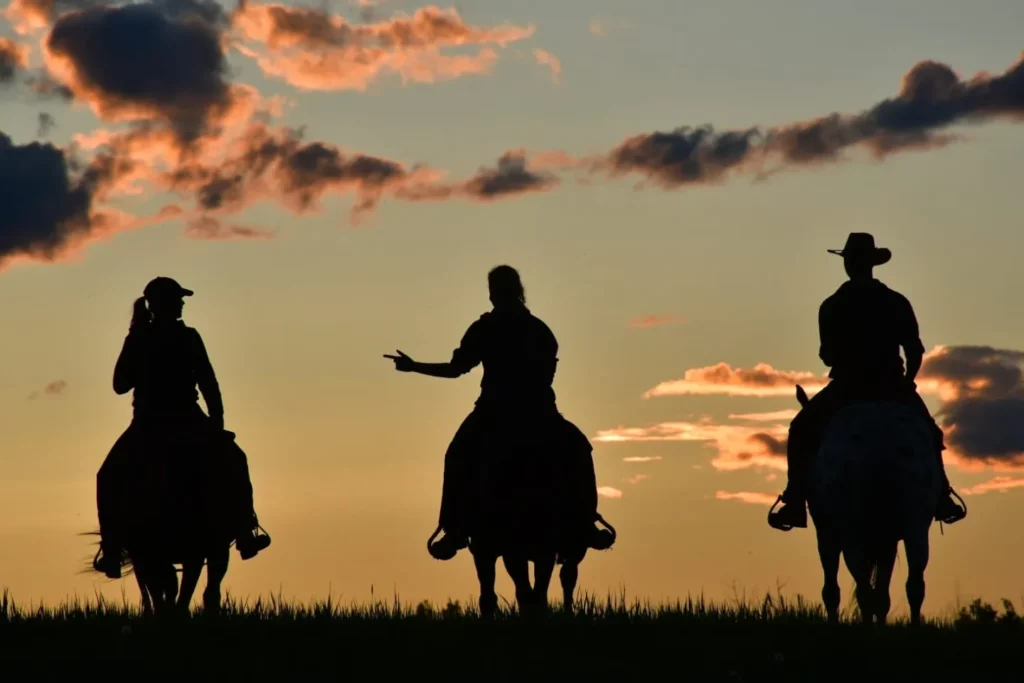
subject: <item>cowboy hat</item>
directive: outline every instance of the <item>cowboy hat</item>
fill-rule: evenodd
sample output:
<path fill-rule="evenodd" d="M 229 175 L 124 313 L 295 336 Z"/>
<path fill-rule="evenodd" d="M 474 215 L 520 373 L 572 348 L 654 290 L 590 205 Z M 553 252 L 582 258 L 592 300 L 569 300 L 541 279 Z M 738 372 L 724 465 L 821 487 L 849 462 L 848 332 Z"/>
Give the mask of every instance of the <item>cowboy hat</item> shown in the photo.
<path fill-rule="evenodd" d="M 857 262 L 868 263 L 873 266 L 885 264 L 891 259 L 892 253 L 888 248 L 876 248 L 874 238 L 870 233 L 850 233 L 843 249 L 829 249 L 828 252 Z"/>

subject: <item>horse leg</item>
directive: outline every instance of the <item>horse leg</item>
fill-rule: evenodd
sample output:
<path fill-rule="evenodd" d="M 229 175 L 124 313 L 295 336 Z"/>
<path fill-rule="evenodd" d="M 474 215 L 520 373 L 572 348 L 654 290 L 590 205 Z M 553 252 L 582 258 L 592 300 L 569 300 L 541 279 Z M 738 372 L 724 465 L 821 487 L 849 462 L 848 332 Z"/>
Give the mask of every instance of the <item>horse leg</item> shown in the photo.
<path fill-rule="evenodd" d="M 819 530 L 818 535 L 818 550 L 824 578 L 821 595 L 827 618 L 828 624 L 838 624 L 841 595 L 838 577 L 841 552 L 839 546 L 826 537 L 825 533 Z"/>
<path fill-rule="evenodd" d="M 188 562 L 183 563 L 183 568 L 181 582 L 176 601 L 176 609 L 183 615 L 188 614 L 191 601 L 195 592 L 203 567 L 203 557 L 191 558 Z"/>
<path fill-rule="evenodd" d="M 165 609 L 164 578 L 145 558 L 135 558 L 133 562 L 135 575 L 141 591 L 144 612 L 157 617 L 163 616 Z"/>
<path fill-rule="evenodd" d="M 885 547 L 881 548 L 878 555 L 874 580 L 874 594 L 875 616 L 879 624 L 885 624 L 891 607 L 891 601 L 889 589 L 892 575 L 898 551 L 898 540 L 891 543 L 886 543 Z"/>
<path fill-rule="evenodd" d="M 495 590 L 497 556 L 492 553 L 487 553 L 473 548 L 472 554 L 480 587 L 479 610 L 482 619 L 489 620 L 493 618 L 497 609 L 497 596 Z"/>
<path fill-rule="evenodd" d="M 157 610 L 158 615 L 161 613 L 169 615 L 175 612 L 179 583 L 175 565 L 169 562 L 160 566 L 155 570 L 154 579 L 159 587 L 160 597 L 159 601 L 160 606 Z"/>
<path fill-rule="evenodd" d="M 559 576 L 563 594 L 563 607 L 564 611 L 570 614 L 574 612 L 574 596 L 579 574 L 579 564 L 567 558 L 563 560 Z"/>
<path fill-rule="evenodd" d="M 530 581 L 528 560 L 524 557 L 510 556 L 507 552 L 503 557 L 503 562 L 507 572 L 515 585 L 516 597 L 520 613 L 525 614 L 531 611 L 535 601 L 532 586 Z"/>
<path fill-rule="evenodd" d="M 207 559 L 207 584 L 203 594 L 204 613 L 211 615 L 219 614 L 221 606 L 221 584 L 226 575 L 230 559 L 230 546 L 226 545 L 212 552 Z"/>
<path fill-rule="evenodd" d="M 869 554 L 860 544 L 849 544 L 843 551 L 847 566 L 855 582 L 855 594 L 862 623 L 871 625 L 875 613 L 874 598 L 874 592 L 872 582 L 873 563 Z"/>
<path fill-rule="evenodd" d="M 134 573 L 140 592 L 142 611 L 143 616 L 153 616 L 153 602 L 148 587 L 144 581 L 136 565 Z"/>
<path fill-rule="evenodd" d="M 913 538 L 904 539 L 904 544 L 908 567 L 908 576 L 906 584 L 906 592 L 910 613 L 910 624 L 916 626 L 921 624 L 921 610 L 925 595 L 925 581 L 924 576 L 929 560 L 929 541 L 926 529 L 923 533 Z"/>
<path fill-rule="evenodd" d="M 539 609 L 546 612 L 548 608 L 548 596 L 551 579 L 554 571 L 555 561 L 555 553 L 552 553 L 534 561 L 534 588 L 533 590 L 535 602 Z"/>

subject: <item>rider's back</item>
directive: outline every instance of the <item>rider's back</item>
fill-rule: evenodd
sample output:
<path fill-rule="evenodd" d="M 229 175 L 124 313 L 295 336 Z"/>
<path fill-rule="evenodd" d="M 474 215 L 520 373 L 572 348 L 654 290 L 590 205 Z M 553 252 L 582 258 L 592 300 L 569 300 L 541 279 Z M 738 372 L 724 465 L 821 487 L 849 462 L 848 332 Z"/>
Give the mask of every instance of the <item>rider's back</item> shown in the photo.
<path fill-rule="evenodd" d="M 524 307 L 485 313 L 471 325 L 453 356 L 453 362 L 468 370 L 482 363 L 484 371 L 478 405 L 524 409 L 553 406 L 556 398 L 552 387 L 557 359 L 558 344 L 552 332 L 546 324 Z"/>
<path fill-rule="evenodd" d="M 856 382 L 883 382 L 903 377 L 904 367 L 899 348 L 914 348 L 920 345 L 918 326 L 912 307 L 906 298 L 877 280 L 847 281 L 822 304 L 819 313 L 822 360 L 831 367 L 830 378 Z"/>
<path fill-rule="evenodd" d="M 137 413 L 184 411 L 196 405 L 198 400 L 197 384 L 201 381 L 198 331 L 179 321 L 173 324 L 159 325 L 148 325 L 132 332 L 130 344 L 134 371 L 134 386 L 133 405 Z"/>

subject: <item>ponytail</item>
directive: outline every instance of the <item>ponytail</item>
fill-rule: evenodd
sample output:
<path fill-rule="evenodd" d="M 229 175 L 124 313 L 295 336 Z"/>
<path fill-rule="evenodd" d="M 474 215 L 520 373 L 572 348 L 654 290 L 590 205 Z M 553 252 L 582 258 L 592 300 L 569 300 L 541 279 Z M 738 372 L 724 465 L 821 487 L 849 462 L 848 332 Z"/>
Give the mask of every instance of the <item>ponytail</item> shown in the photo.
<path fill-rule="evenodd" d="M 141 326 L 147 325 L 152 320 L 152 315 L 147 306 L 147 302 L 145 297 L 140 297 L 134 302 L 133 309 L 133 313 L 130 325 L 130 330 L 134 330 Z"/>

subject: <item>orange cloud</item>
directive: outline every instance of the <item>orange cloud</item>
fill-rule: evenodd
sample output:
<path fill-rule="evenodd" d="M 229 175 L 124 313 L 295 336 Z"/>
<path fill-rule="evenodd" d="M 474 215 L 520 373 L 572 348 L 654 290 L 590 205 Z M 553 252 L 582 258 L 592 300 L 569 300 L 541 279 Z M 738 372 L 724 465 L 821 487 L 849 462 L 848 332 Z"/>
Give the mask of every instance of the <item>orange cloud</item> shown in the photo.
<path fill-rule="evenodd" d="M 778 495 L 756 492 L 749 492 L 745 491 L 733 492 L 729 492 L 720 490 L 715 493 L 716 500 L 729 501 L 736 501 L 748 504 L 772 506 L 775 503 Z"/>
<path fill-rule="evenodd" d="M 681 379 L 671 380 L 660 383 L 645 393 L 644 398 L 690 395 L 718 395 L 760 397 L 795 397 L 795 388 L 798 383 L 810 394 L 815 393 L 828 383 L 827 375 L 816 375 L 810 372 L 778 370 L 768 364 L 762 363 L 755 365 L 752 369 L 734 368 L 723 362 L 713 366 L 687 370 Z"/>
<path fill-rule="evenodd" d="M 1017 488 L 1024 487 L 1024 478 L 1017 478 L 1005 476 L 999 476 L 990 480 L 962 490 L 963 495 L 983 495 L 987 493 L 994 492 L 1004 493 L 1012 489 Z"/>
<path fill-rule="evenodd" d="M 662 456 L 631 456 L 622 458 L 622 461 L 628 463 L 642 463 L 658 461 L 662 460 Z"/>
<path fill-rule="evenodd" d="M 771 425 L 761 428 L 713 423 L 708 417 L 698 422 L 665 422 L 645 427 L 621 427 L 598 431 L 594 440 L 607 443 L 642 442 L 695 442 L 704 443 L 716 453 L 711 462 L 714 468 L 721 471 L 733 471 L 755 467 L 782 470 L 786 469 L 786 441 L 789 429 L 784 425 Z"/>
<path fill-rule="evenodd" d="M 626 479 L 628 484 L 635 485 L 649 478 L 649 475 L 645 474 L 639 474 L 633 476 Z"/>
<path fill-rule="evenodd" d="M 759 422 L 789 422 L 798 414 L 798 410 L 794 409 L 785 409 L 777 411 L 756 413 L 730 414 L 728 419 Z"/>
<path fill-rule="evenodd" d="M 635 328 L 648 328 L 658 326 L 681 324 L 685 322 L 685 317 L 677 315 L 668 315 L 650 314 L 633 319 L 629 322 L 629 326 Z"/>
<path fill-rule="evenodd" d="M 562 71 L 562 64 L 559 58 L 547 51 L 536 47 L 533 51 L 534 57 L 538 65 L 549 67 L 551 73 L 552 81 L 556 84 L 560 83 Z"/>
<path fill-rule="evenodd" d="M 0 84 L 12 81 L 18 70 L 23 69 L 27 66 L 30 47 L 27 45 L 20 44 L 5 37 L 0 37 Z"/>
<path fill-rule="evenodd" d="M 944 462 L 963 470 L 974 471 L 986 469 L 1011 472 L 1024 470 L 1024 352 L 983 346 L 937 346 L 926 353 L 917 381 L 919 393 L 935 395 L 941 400 L 937 418 L 945 436 Z M 729 419 L 766 424 L 762 427 L 713 424 L 707 417 L 699 422 L 667 422 L 645 427 L 622 427 L 598 432 L 597 440 L 608 442 L 647 441 L 704 441 L 719 452 L 711 464 L 719 470 L 741 469 L 754 465 L 783 469 L 788 423 L 796 416 L 796 408 L 763 413 L 730 413 Z M 682 379 L 663 382 L 644 394 L 645 398 L 680 395 L 720 395 L 750 397 L 794 397 L 794 388 L 798 383 L 812 393 L 821 390 L 828 378 L 803 371 L 782 371 L 762 363 L 749 370 L 722 363 L 714 366 L 687 370 Z"/>
<path fill-rule="evenodd" d="M 232 14 L 232 24 L 242 37 L 234 45 L 241 54 L 255 60 L 265 73 L 282 79 L 297 87 L 312 90 L 363 90 L 384 73 L 398 73 L 404 82 L 428 83 L 490 72 L 499 56 L 492 46 L 502 47 L 532 37 L 536 28 L 510 25 L 479 27 L 466 24 L 455 9 L 443 10 L 433 6 L 422 7 L 409 16 L 398 16 L 376 23 L 352 25 L 343 17 L 316 9 L 246 2 Z M 481 46 L 475 55 L 449 55 L 443 53 L 444 48 Z"/>
<path fill-rule="evenodd" d="M 14 27 L 16 32 L 23 35 L 42 29 L 48 26 L 51 20 L 54 9 L 54 0 L 12 0 L 4 12 L 4 16 Z"/>
<path fill-rule="evenodd" d="M 622 491 L 613 487 L 607 486 L 600 486 L 597 490 L 599 496 L 600 496 L 612 499 L 619 499 L 623 497 Z"/>

